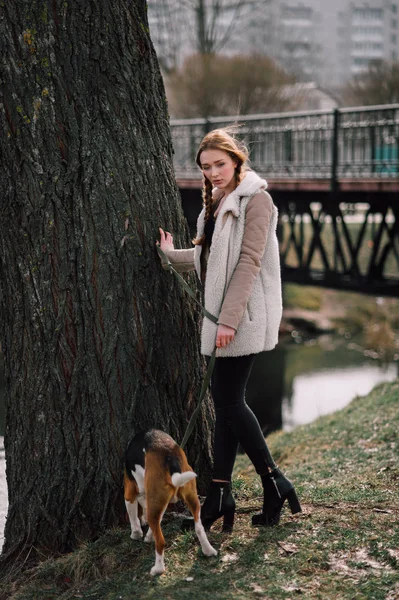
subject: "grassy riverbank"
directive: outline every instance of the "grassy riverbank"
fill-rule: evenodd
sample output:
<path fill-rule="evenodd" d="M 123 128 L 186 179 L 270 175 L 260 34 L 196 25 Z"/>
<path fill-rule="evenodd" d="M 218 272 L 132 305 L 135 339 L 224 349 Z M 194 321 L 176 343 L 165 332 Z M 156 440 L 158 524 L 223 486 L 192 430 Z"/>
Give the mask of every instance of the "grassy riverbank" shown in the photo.
<path fill-rule="evenodd" d="M 284 294 L 284 309 L 282 327 L 283 332 L 289 333 L 294 329 L 308 338 L 325 332 L 341 334 L 350 344 L 354 336 L 361 336 L 362 349 L 372 352 L 372 357 L 384 362 L 399 359 L 399 298 L 366 296 L 358 293 L 291 284 L 286 284 L 283 289 Z"/>
<path fill-rule="evenodd" d="M 335 324 L 344 326 L 353 331 L 364 329 L 372 322 L 377 323 L 388 322 L 393 329 L 399 329 L 399 299 L 395 297 L 384 297 L 370 296 L 360 293 L 287 283 L 283 286 L 284 309 L 288 311 L 294 310 L 321 313 Z"/>
<path fill-rule="evenodd" d="M 233 535 L 222 534 L 217 528 L 209 536 L 219 553 L 217 557 L 209 559 L 202 556 L 193 533 L 180 533 L 180 519 L 165 518 L 164 530 L 167 543 L 166 556 L 167 573 L 155 579 L 148 574 L 154 559 L 153 546 L 130 540 L 128 529 L 111 531 L 95 543 L 85 545 L 73 554 L 46 563 L 24 575 L 5 591 L 7 600 L 68 600 L 73 598 L 118 600 L 164 598 L 175 600 L 214 598 L 223 600 L 257 598 L 278 600 L 302 596 L 307 599 L 393 600 L 399 596 L 399 533 L 398 529 L 399 501 L 397 492 L 399 477 L 397 435 L 399 420 L 399 381 L 379 386 L 366 397 L 356 399 L 345 409 L 288 433 L 281 432 L 269 436 L 272 449 L 281 467 L 294 480 L 303 505 L 303 513 L 292 517 L 286 510 L 278 527 L 271 529 L 255 529 L 250 526 L 250 516 L 261 504 L 261 490 L 257 478 L 245 457 L 239 456 L 234 483 L 239 508 Z"/>

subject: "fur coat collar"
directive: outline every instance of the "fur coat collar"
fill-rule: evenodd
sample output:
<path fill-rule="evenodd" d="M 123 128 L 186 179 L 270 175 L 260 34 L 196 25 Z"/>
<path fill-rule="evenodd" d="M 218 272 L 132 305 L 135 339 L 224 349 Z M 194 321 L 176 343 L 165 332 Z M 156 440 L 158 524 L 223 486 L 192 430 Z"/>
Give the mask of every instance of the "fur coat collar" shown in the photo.
<path fill-rule="evenodd" d="M 231 212 L 236 217 L 238 217 L 240 213 L 240 201 L 242 197 L 250 197 L 261 190 L 266 190 L 268 185 L 266 181 L 258 176 L 255 172 L 249 170 L 243 179 L 233 192 L 232 192 L 226 197 L 220 210 L 220 216 L 227 212 Z"/>

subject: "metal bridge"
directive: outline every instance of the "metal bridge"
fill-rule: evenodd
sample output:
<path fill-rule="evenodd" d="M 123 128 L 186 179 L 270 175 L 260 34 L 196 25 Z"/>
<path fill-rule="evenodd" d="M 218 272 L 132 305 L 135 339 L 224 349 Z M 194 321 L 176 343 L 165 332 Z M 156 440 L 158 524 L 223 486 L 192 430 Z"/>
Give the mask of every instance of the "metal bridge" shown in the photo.
<path fill-rule="evenodd" d="M 194 230 L 197 215 L 201 207 L 201 174 L 195 163 L 195 153 L 205 132 L 236 122 L 240 125 L 239 134 L 249 148 L 252 168 L 268 180 L 270 193 L 279 210 L 279 235 L 283 279 L 287 281 L 360 291 L 373 294 L 399 296 L 399 104 L 391 105 L 338 109 L 331 111 L 303 112 L 170 121 L 175 153 L 174 164 L 184 208 L 190 227 Z"/>

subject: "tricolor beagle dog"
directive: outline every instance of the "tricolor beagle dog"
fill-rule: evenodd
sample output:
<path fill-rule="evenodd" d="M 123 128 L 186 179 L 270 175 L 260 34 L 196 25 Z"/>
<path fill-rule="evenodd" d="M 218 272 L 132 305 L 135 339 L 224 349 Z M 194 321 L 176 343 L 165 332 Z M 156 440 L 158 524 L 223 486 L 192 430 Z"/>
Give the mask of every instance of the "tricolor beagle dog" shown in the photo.
<path fill-rule="evenodd" d="M 169 503 L 173 503 L 180 499 L 184 501 L 194 518 L 195 530 L 203 552 L 207 556 L 215 556 L 217 552 L 208 541 L 205 531 L 200 519 L 200 506 L 195 482 L 196 474 L 191 470 L 184 452 L 170 436 L 162 431 L 154 429 L 144 433 L 139 433 L 131 440 L 125 455 L 124 488 L 124 496 L 131 527 L 131 539 L 139 539 L 143 537 L 142 525 L 147 521 L 149 528 L 144 541 L 148 542 L 155 540 L 156 557 L 155 564 L 150 571 L 151 575 L 157 575 L 165 572 L 164 559 L 164 552 L 165 542 L 160 525 L 164 513 Z M 139 503 L 144 511 L 140 523 L 138 507 Z"/>

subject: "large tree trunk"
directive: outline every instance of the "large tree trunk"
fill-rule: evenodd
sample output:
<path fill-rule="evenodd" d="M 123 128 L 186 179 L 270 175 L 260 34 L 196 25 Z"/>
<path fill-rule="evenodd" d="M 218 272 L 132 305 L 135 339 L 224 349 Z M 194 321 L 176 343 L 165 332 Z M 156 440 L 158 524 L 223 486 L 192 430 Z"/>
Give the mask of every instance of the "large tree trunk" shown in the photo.
<path fill-rule="evenodd" d="M 154 245 L 160 224 L 174 232 L 177 245 L 186 246 L 189 242 L 173 172 L 171 142 L 163 83 L 149 36 L 145 0 L 47 0 L 36 4 L 28 0 L 9 0 L 0 7 L 1 112 L 0 305 L 0 339 L 3 345 L 6 375 L 6 449 L 9 508 L 4 549 L 7 559 L 33 547 L 51 552 L 72 549 L 79 540 L 92 539 L 122 517 L 122 456 L 129 438 L 139 429 L 161 427 L 180 441 L 197 397 L 204 368 L 198 346 L 199 314 L 173 277 L 161 269 Z M 201 420 L 189 444 L 188 454 L 203 480 L 210 468 L 209 403 L 205 403 Z"/>

